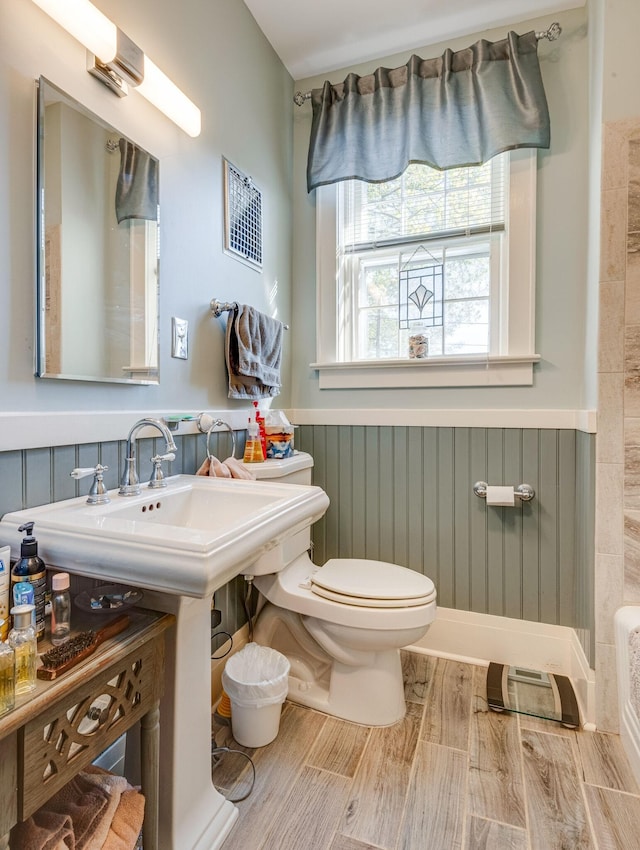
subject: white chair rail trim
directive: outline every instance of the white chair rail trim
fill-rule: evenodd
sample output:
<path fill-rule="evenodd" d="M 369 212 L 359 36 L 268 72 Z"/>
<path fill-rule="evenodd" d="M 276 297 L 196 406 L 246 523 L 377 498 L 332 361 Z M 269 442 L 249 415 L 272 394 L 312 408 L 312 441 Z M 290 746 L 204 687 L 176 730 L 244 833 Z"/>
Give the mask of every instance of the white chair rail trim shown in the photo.
<path fill-rule="evenodd" d="M 389 426 L 571 429 L 596 433 L 596 410 L 490 409 L 429 410 L 421 409 L 289 409 L 284 410 L 290 421 L 297 425 L 382 425 Z M 184 410 L 131 410 L 118 412 L 104 411 L 32 411 L 0 413 L 0 452 L 63 445 L 104 442 L 125 439 L 132 423 L 145 416 L 156 418 L 181 414 L 186 415 Z M 247 410 L 205 410 L 214 418 L 219 418 L 229 423 L 235 431 L 246 427 Z M 192 420 L 182 421 L 174 435 L 199 434 L 195 418 L 201 410 L 194 410 Z M 156 432 L 151 430 L 148 436 L 154 436 Z"/>

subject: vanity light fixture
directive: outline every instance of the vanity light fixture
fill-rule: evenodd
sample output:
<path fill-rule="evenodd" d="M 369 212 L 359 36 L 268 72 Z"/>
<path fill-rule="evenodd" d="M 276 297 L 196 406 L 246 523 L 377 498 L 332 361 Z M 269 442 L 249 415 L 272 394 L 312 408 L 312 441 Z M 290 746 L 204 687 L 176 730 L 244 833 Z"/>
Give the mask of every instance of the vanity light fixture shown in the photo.
<path fill-rule="evenodd" d="M 88 70 L 119 96 L 126 96 L 130 85 L 134 88 L 189 135 L 195 137 L 201 133 L 201 112 L 180 90 L 143 52 L 140 48 L 88 0 L 32 0 L 45 12 L 88 49 L 89 55 Z"/>

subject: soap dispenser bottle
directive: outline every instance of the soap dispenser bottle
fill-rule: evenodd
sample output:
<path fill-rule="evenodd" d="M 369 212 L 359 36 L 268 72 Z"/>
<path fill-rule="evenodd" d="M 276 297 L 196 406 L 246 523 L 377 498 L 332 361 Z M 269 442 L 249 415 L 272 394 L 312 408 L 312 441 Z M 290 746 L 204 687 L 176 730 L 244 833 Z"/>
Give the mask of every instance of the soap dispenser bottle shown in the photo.
<path fill-rule="evenodd" d="M 18 531 L 26 533 L 21 545 L 21 557 L 12 568 L 11 577 L 12 585 L 21 582 L 27 582 L 32 585 L 34 593 L 35 615 L 35 630 L 37 641 L 44 637 L 45 629 L 45 602 L 46 580 L 46 567 L 44 562 L 38 555 L 38 544 L 36 539 L 33 535 L 34 522 L 28 522 L 19 527 Z"/>
<path fill-rule="evenodd" d="M 264 461 L 262 446 L 259 433 L 259 428 L 257 422 L 252 421 L 249 417 L 247 429 L 247 434 L 243 459 L 243 463 L 255 463 Z"/>

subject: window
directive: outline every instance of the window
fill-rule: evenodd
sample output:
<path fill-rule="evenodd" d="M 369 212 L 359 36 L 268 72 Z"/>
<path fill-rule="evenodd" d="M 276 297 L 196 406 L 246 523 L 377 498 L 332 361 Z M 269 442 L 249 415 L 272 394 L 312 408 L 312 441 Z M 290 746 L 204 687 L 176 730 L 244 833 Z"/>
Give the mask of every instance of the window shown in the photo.
<path fill-rule="evenodd" d="M 500 155 L 482 166 L 441 171 L 413 164 L 397 179 L 376 185 L 352 180 L 317 190 L 318 364 L 321 387 L 532 384 L 532 364 L 539 359 L 534 353 L 534 315 L 535 152 L 519 151 Z M 428 358 L 417 361 L 409 358 L 409 337 L 418 330 L 428 339 Z"/>

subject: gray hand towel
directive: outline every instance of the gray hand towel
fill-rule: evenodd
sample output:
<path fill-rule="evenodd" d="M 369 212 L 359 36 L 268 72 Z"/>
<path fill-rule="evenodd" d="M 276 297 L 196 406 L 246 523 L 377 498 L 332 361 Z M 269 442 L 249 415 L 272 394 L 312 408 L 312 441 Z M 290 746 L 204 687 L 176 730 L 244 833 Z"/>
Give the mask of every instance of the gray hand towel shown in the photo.
<path fill-rule="evenodd" d="M 280 376 L 280 367 L 282 350 L 283 324 L 249 306 L 236 304 L 229 313 L 227 321 L 225 354 L 229 378 L 228 397 L 256 399 L 279 395 L 281 385 Z"/>
<path fill-rule="evenodd" d="M 157 222 L 158 216 L 158 161 L 147 153 L 128 140 L 120 138 L 119 142 L 121 161 L 116 190 L 116 216 L 118 223 L 130 219 L 144 219 Z"/>

